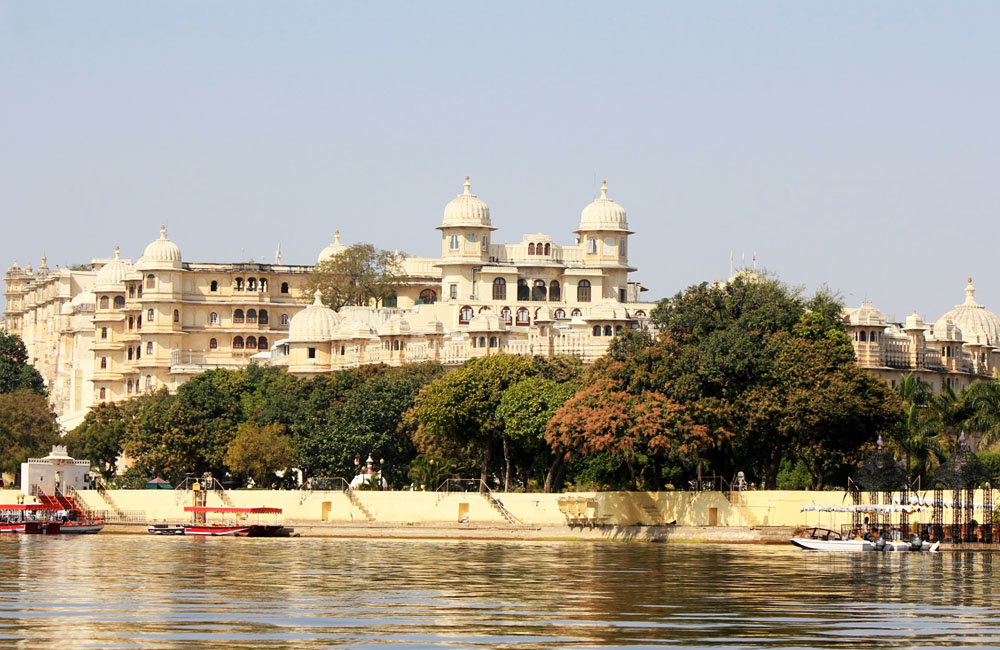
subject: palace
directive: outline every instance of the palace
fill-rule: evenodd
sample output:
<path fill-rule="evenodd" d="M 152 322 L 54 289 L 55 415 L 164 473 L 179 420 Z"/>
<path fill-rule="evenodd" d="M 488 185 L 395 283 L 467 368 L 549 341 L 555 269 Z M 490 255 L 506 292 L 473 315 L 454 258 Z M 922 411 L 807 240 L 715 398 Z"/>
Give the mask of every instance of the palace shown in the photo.
<path fill-rule="evenodd" d="M 302 303 L 311 265 L 185 262 L 178 245 L 167 238 L 165 226 L 134 264 L 116 249 L 113 257 L 96 259 L 86 270 L 49 269 L 45 257 L 37 270 L 15 264 L 6 270 L 6 329 L 24 339 L 31 361 L 47 381 L 53 405 L 64 428 L 73 428 L 95 403 L 120 400 L 163 387 L 173 390 L 191 377 L 207 369 L 243 367 L 252 361 L 286 367 L 290 373 L 309 376 L 372 363 L 398 364 L 431 360 L 453 365 L 488 354 L 573 355 L 589 363 L 603 354 L 613 336 L 626 327 L 642 327 L 652 305 L 639 301 L 643 286 L 629 280 L 628 227 L 625 209 L 609 197 L 606 182 L 599 197 L 583 209 L 573 245 L 561 245 L 543 233 L 525 235 L 520 243 L 493 243 L 493 226 L 487 204 L 473 193 L 467 177 L 463 192 L 445 206 L 440 232 L 440 258 L 399 257 L 403 280 L 395 298 L 383 307 L 345 307 L 336 312 L 318 302 Z M 319 255 L 320 262 L 346 249 L 338 234 Z"/>
<path fill-rule="evenodd" d="M 845 310 L 845 319 L 859 365 L 896 387 L 903 374 L 912 373 L 929 384 L 936 393 L 949 387 L 957 391 L 967 387 L 975 380 L 988 380 L 1000 375 L 1000 317 L 976 302 L 974 286 L 969 278 L 964 302 L 943 315 L 933 324 L 927 323 L 915 312 L 902 323 L 893 323 L 868 300 L 859 307 Z"/>

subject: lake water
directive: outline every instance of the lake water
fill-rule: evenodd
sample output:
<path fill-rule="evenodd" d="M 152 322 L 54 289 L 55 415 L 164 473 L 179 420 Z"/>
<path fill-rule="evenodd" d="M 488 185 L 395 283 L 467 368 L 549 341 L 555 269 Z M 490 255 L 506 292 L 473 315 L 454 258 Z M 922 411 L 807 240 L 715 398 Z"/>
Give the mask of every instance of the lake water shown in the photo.
<path fill-rule="evenodd" d="M 446 541 L 298 539 L 191 539 L 101 534 L 81 537 L 0 536 L 0 647 L 37 648 L 429 648 L 762 647 L 855 648 L 941 646 L 994 647 L 1000 628 L 1000 611 L 995 598 L 1000 556 L 978 553 L 833 555 L 798 551 L 789 546 L 702 546 L 635 543 Z"/>

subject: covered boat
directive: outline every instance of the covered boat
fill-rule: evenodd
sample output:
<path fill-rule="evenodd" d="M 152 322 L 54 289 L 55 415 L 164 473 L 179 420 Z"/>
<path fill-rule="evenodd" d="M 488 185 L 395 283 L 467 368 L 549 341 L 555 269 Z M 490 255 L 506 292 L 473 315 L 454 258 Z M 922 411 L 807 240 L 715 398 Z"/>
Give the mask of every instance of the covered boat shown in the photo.
<path fill-rule="evenodd" d="M 282 533 L 283 526 L 277 522 L 277 515 L 283 511 L 279 508 L 267 507 L 246 508 L 238 507 L 222 507 L 188 506 L 184 510 L 192 513 L 195 520 L 192 524 L 184 524 L 184 535 L 206 536 L 265 537 L 274 537 Z M 206 517 L 210 514 L 219 514 L 226 515 L 225 520 L 221 522 L 208 522 Z M 260 523 L 260 515 L 273 515 L 274 523 Z"/>

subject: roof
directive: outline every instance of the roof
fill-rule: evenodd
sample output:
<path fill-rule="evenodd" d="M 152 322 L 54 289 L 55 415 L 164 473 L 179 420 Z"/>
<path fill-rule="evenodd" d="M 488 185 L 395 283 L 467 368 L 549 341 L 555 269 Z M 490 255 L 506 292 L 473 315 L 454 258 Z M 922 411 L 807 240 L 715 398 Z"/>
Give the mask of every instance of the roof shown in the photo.
<path fill-rule="evenodd" d="M 187 512 L 210 513 L 241 513 L 264 514 L 277 514 L 282 512 L 282 508 L 264 507 L 249 508 L 237 507 L 207 507 L 187 506 L 183 509 Z"/>

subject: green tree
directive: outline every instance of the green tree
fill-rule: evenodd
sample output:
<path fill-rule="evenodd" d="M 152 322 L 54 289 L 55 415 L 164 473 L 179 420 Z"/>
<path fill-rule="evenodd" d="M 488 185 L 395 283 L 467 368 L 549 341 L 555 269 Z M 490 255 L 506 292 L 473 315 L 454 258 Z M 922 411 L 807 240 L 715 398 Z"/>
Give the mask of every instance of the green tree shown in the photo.
<path fill-rule="evenodd" d="M 980 381 L 974 382 L 962 393 L 962 401 L 967 405 L 969 412 L 964 424 L 970 428 L 985 444 L 993 444 L 1000 441 L 1000 379 L 994 379 L 990 381 Z"/>
<path fill-rule="evenodd" d="M 423 490 L 434 491 L 446 480 L 455 476 L 456 466 L 454 462 L 447 459 L 419 454 L 411 461 L 407 475 L 416 486 Z"/>
<path fill-rule="evenodd" d="M 369 244 L 359 243 L 348 247 L 331 259 L 322 261 L 315 266 L 308 280 L 305 294 L 310 301 L 318 290 L 324 304 L 335 310 L 348 305 L 364 306 L 368 305 L 379 306 L 388 298 L 394 296 L 402 281 L 401 257 L 388 251 L 378 249 Z"/>
<path fill-rule="evenodd" d="M 0 448 L 3 452 L 0 456 L 0 473 L 10 473 L 18 477 L 21 463 L 32 457 L 44 456 L 52 445 L 59 442 L 58 428 L 55 417 L 45 397 L 32 390 L 21 390 L 13 393 L 0 393 Z"/>
<path fill-rule="evenodd" d="M 251 421 L 239 425 L 236 435 L 228 445 L 224 460 L 234 474 L 251 477 L 259 485 L 265 485 L 266 478 L 277 471 L 291 468 L 295 453 L 291 439 L 286 435 L 284 425 L 278 424 L 267 425 L 262 427 Z"/>
<path fill-rule="evenodd" d="M 10 334 L 0 329 L 0 393 L 12 393 L 18 391 L 28 390 L 43 395 L 47 395 L 47 390 L 42 377 L 38 371 L 28 363 L 28 354 L 23 342 L 17 335 Z"/>
<path fill-rule="evenodd" d="M 939 437 L 942 427 L 935 410 L 930 407 L 934 397 L 931 386 L 912 373 L 907 373 L 902 376 L 897 389 L 902 405 L 902 425 L 895 429 L 890 439 L 899 452 L 908 475 L 912 479 L 919 476 L 926 480 L 930 461 L 934 458 L 940 459 L 945 454 Z"/>
<path fill-rule="evenodd" d="M 107 481 L 115 474 L 117 460 L 121 456 L 129 426 L 140 404 L 137 399 L 119 403 L 103 402 L 96 405 L 87 413 L 82 423 L 63 437 L 63 442 L 67 445 L 70 455 L 79 458 L 86 458 L 98 467 L 101 474 Z"/>

